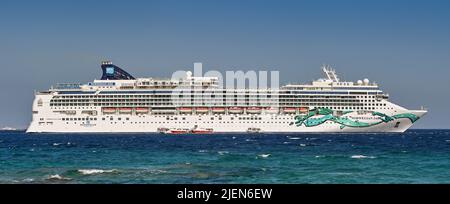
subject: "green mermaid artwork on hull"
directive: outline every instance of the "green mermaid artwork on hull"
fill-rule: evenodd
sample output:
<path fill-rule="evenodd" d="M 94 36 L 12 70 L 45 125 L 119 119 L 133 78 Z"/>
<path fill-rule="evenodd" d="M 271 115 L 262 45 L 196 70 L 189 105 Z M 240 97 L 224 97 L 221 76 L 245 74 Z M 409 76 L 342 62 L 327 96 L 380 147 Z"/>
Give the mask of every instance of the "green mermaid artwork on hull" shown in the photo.
<path fill-rule="evenodd" d="M 295 124 L 298 126 L 304 125 L 306 127 L 312 127 L 320 125 L 328 121 L 331 121 L 341 125 L 340 128 L 342 129 L 346 127 L 350 127 L 359 128 L 369 127 L 383 123 L 387 123 L 397 119 L 406 118 L 410 120 L 413 123 L 420 118 L 414 114 L 410 113 L 405 113 L 389 116 L 383 113 L 377 112 L 375 111 L 371 112 L 373 116 L 379 116 L 379 121 L 368 123 L 370 122 L 362 122 L 358 120 L 354 120 L 350 118 L 346 115 L 354 111 L 344 111 L 339 114 L 334 114 L 333 110 L 326 108 L 315 108 L 310 110 L 304 115 L 297 115 L 295 118 Z M 323 116 L 321 117 L 313 117 L 314 116 Z"/>

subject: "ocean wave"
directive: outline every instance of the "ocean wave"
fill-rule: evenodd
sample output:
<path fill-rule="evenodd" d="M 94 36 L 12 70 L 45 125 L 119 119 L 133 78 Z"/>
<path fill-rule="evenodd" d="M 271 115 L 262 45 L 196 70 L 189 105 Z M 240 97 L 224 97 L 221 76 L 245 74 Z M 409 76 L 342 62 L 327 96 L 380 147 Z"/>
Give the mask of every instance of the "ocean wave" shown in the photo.
<path fill-rule="evenodd" d="M 356 159 L 363 159 L 367 158 L 372 159 L 377 158 L 373 156 L 357 155 L 352 155 L 351 158 Z"/>
<path fill-rule="evenodd" d="M 261 154 L 257 156 L 260 156 L 258 157 L 266 158 L 272 155 L 270 154 Z"/>
<path fill-rule="evenodd" d="M 217 153 L 221 155 L 228 154 L 230 152 L 226 151 L 218 151 Z"/>
<path fill-rule="evenodd" d="M 255 141 L 257 140 L 249 139 L 244 140 L 248 142 Z"/>
<path fill-rule="evenodd" d="M 303 144 L 300 144 L 301 147 L 306 147 L 308 145 L 301 143 Z"/>
<path fill-rule="evenodd" d="M 58 146 L 64 143 L 53 143 L 53 146 Z"/>
<path fill-rule="evenodd" d="M 199 153 L 203 153 L 208 152 L 208 150 L 198 150 Z"/>
<path fill-rule="evenodd" d="M 98 169 L 78 169 L 80 170 L 76 170 L 80 173 L 84 175 L 100 174 L 105 173 L 116 173 L 119 171 L 115 169 L 106 170 Z"/>
<path fill-rule="evenodd" d="M 25 178 L 24 180 L 23 178 L 23 182 L 30 183 L 30 182 L 34 182 L 36 180 L 32 178 Z"/>
<path fill-rule="evenodd" d="M 316 155 L 315 158 L 322 158 L 326 156 L 320 155 Z"/>
<path fill-rule="evenodd" d="M 64 177 L 59 175 L 60 174 L 56 174 L 52 175 L 49 175 L 47 178 L 47 180 L 64 180 L 68 181 L 66 180 L 71 180 L 71 178 Z"/>
<path fill-rule="evenodd" d="M 289 139 L 294 140 L 300 140 L 302 138 L 296 137 L 289 137 Z"/>

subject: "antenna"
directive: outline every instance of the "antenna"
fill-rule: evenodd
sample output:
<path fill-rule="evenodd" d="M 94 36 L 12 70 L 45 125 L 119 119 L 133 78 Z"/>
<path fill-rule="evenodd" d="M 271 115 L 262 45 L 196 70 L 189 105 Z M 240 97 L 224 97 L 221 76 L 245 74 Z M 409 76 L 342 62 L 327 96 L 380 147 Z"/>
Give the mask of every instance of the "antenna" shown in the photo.
<path fill-rule="evenodd" d="M 333 69 L 331 65 L 325 64 L 323 64 L 322 67 L 322 69 L 328 79 L 334 82 L 339 82 L 339 79 L 337 75 L 335 70 Z"/>

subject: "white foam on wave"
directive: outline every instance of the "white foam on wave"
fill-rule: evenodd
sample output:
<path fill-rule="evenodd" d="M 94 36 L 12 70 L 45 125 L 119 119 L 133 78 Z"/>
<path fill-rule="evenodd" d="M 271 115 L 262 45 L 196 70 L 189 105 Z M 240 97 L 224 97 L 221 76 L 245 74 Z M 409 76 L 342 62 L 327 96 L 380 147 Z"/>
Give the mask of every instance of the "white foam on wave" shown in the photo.
<path fill-rule="evenodd" d="M 32 178 L 27 178 L 22 180 L 24 181 L 22 182 L 32 182 L 35 180 Z"/>
<path fill-rule="evenodd" d="M 316 154 L 315 158 L 323 158 L 325 156 L 317 155 Z"/>
<path fill-rule="evenodd" d="M 372 156 L 358 155 L 352 155 L 351 158 L 356 159 L 363 159 L 368 158 L 373 159 L 377 157 Z"/>
<path fill-rule="evenodd" d="M 249 139 L 244 140 L 248 142 L 255 141 L 257 140 Z"/>
<path fill-rule="evenodd" d="M 115 169 L 106 170 L 98 169 L 78 169 L 80 170 L 76 170 L 80 173 L 84 175 L 100 174 L 105 173 L 114 173 L 118 171 Z"/>
<path fill-rule="evenodd" d="M 55 174 L 53 175 L 49 175 L 47 179 L 50 180 L 70 180 L 72 179 L 61 176 L 59 174 Z"/>
<path fill-rule="evenodd" d="M 53 143 L 53 146 L 58 146 L 62 144 L 63 143 Z"/>
<path fill-rule="evenodd" d="M 302 144 L 304 143 L 300 144 L 301 147 L 306 147 L 306 144 Z"/>
<path fill-rule="evenodd" d="M 199 153 L 203 153 L 208 152 L 208 150 L 198 150 Z"/>
<path fill-rule="evenodd" d="M 270 154 L 261 154 L 257 156 L 260 156 L 258 157 L 266 158 L 272 155 Z"/>
<path fill-rule="evenodd" d="M 298 140 L 302 138 L 297 137 L 289 137 L 289 139 L 294 140 Z"/>
<path fill-rule="evenodd" d="M 218 154 L 222 155 L 230 153 L 227 151 L 218 151 Z"/>

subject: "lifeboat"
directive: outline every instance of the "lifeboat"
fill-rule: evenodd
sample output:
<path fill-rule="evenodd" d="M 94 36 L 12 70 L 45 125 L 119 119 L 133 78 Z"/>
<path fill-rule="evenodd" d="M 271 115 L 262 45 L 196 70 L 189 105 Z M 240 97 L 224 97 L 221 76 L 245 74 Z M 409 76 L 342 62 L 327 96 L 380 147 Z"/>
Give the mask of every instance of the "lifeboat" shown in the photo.
<path fill-rule="evenodd" d="M 283 108 L 283 112 L 286 113 L 296 113 L 296 108 L 290 107 L 285 107 L 287 108 Z"/>
<path fill-rule="evenodd" d="M 215 113 L 224 113 L 225 112 L 225 108 L 219 107 L 214 107 L 216 108 L 212 108 L 212 112 Z"/>
<path fill-rule="evenodd" d="M 279 109 L 274 107 L 269 107 L 265 109 L 265 112 L 271 114 L 275 114 L 279 112 Z"/>
<path fill-rule="evenodd" d="M 131 113 L 132 112 L 132 108 L 119 108 L 119 113 Z"/>
<path fill-rule="evenodd" d="M 201 114 L 206 113 L 208 112 L 208 108 L 206 107 L 200 107 L 196 108 L 196 113 L 203 113 Z"/>
<path fill-rule="evenodd" d="M 189 133 L 189 129 L 178 128 L 176 129 L 169 129 L 167 132 L 167 133 L 172 134 L 185 134 Z"/>
<path fill-rule="evenodd" d="M 191 129 L 191 133 L 196 134 L 209 134 L 213 133 L 213 129 L 211 128 L 196 128 L 192 130 Z"/>
<path fill-rule="evenodd" d="M 307 107 L 300 107 L 299 109 L 300 113 L 307 113 L 309 110 L 309 108 Z"/>
<path fill-rule="evenodd" d="M 105 113 L 115 113 L 116 112 L 116 108 L 102 108 L 102 112 Z"/>
<path fill-rule="evenodd" d="M 247 113 L 253 114 L 257 114 L 261 113 L 261 108 L 259 107 L 251 107 L 247 108 Z"/>
<path fill-rule="evenodd" d="M 243 113 L 243 108 L 237 107 L 233 107 L 229 108 L 229 113 L 230 113 L 234 114 Z"/>
<path fill-rule="evenodd" d="M 182 113 L 191 113 L 192 112 L 192 108 L 188 107 L 181 107 L 177 109 Z"/>
<path fill-rule="evenodd" d="M 149 108 L 145 107 L 139 107 L 135 109 L 136 113 L 148 113 L 149 112 Z"/>

